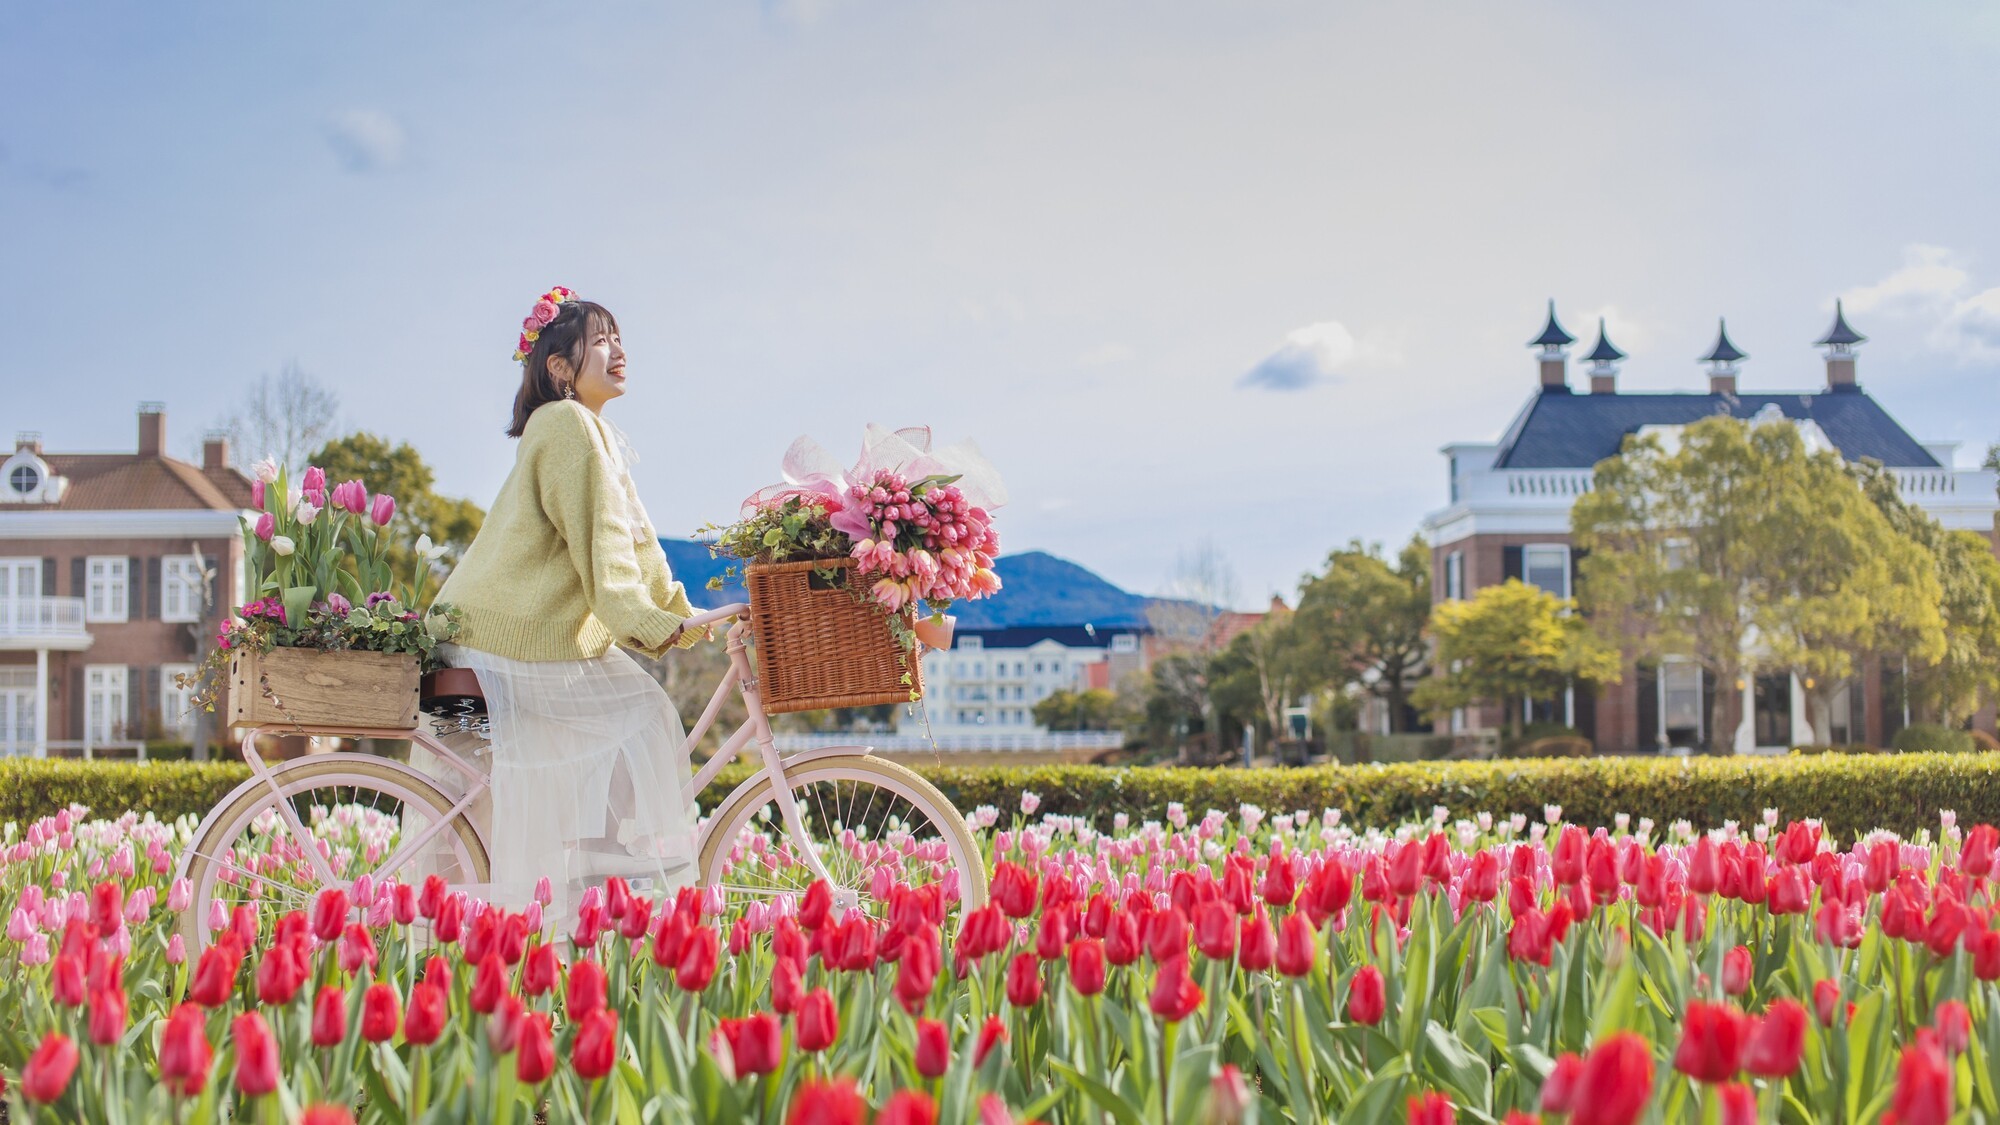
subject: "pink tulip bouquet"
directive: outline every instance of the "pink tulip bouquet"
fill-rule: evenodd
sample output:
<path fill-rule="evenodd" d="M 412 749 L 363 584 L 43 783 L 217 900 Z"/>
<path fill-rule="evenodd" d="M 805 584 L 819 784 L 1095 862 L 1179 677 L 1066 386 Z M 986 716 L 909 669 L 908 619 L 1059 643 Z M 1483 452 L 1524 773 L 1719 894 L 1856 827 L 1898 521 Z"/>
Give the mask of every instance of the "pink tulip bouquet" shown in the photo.
<path fill-rule="evenodd" d="M 797 440 L 784 458 L 784 482 L 748 497 L 736 524 L 704 529 L 715 534 L 713 553 L 752 562 L 769 563 L 850 557 L 865 584 L 856 591 L 892 615 L 922 603 L 938 615 L 956 601 L 995 595 L 1002 586 L 993 568 L 1000 543 L 989 512 L 1005 501 L 1004 488 L 990 465 L 969 442 L 934 450 L 928 427 L 891 431 L 870 425 L 859 461 L 844 468 L 808 437 Z"/>
<path fill-rule="evenodd" d="M 395 535 L 396 499 L 385 493 L 372 495 L 360 479 L 330 486 L 323 468 L 308 466 L 297 488 L 289 488 L 286 471 L 266 458 L 256 466 L 251 498 L 260 514 L 242 517 L 249 592 L 257 595 L 220 623 L 214 650 L 182 686 L 195 688 L 195 703 L 210 710 L 232 653 L 246 648 L 264 651 L 277 647 L 415 654 L 430 671 L 436 646 L 457 634 L 458 614 L 442 604 L 420 613 L 429 585 L 429 569 L 443 551 L 422 534 L 414 545 L 417 565 L 407 581 L 394 573 L 386 558 Z"/>

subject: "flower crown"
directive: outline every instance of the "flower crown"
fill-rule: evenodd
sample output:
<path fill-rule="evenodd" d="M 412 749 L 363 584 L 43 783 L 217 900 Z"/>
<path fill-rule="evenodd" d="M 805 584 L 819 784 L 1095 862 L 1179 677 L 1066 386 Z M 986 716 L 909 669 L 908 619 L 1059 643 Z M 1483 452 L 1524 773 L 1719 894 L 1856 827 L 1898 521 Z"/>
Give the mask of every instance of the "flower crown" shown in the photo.
<path fill-rule="evenodd" d="M 557 285 L 539 299 L 522 325 L 522 330 L 513 359 L 517 362 L 525 362 L 540 334 L 541 329 L 554 320 L 562 303 L 578 300 L 574 291 Z"/>

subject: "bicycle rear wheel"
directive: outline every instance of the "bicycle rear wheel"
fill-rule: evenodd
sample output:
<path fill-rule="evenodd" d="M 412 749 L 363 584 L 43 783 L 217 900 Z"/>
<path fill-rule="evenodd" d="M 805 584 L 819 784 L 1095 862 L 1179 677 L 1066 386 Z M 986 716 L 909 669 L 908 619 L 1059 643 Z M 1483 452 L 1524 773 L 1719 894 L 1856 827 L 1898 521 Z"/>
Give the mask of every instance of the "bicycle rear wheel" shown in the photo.
<path fill-rule="evenodd" d="M 836 904 L 884 917 L 889 903 L 878 892 L 881 881 L 910 884 L 942 883 L 958 892 L 952 907 L 960 912 L 985 905 L 988 895 L 984 856 L 960 812 L 927 780 L 900 765 L 866 755 L 840 755 L 809 761 L 785 774 L 815 848 L 832 881 Z M 768 774 L 716 811 L 702 837 L 698 869 L 704 886 L 720 886 L 732 904 L 802 895 L 816 877 L 791 840 L 776 804 L 777 788 Z"/>
<path fill-rule="evenodd" d="M 191 950 L 205 948 L 215 935 L 210 925 L 213 904 L 220 903 L 226 914 L 242 903 L 254 905 L 260 917 L 260 931 L 268 933 L 276 918 L 290 910 L 308 910 L 321 889 L 349 886 L 363 874 L 411 881 L 411 869 L 387 870 L 400 842 L 447 815 L 454 802 L 420 773 L 396 762 L 357 754 L 339 754 L 294 760 L 271 769 L 278 791 L 260 781 L 241 788 L 203 824 L 184 862 L 194 898 L 180 925 Z M 474 826 L 461 814 L 443 827 L 428 848 L 452 883 L 484 884 L 489 881 L 488 851 Z M 326 882 L 279 810 L 281 802 L 289 805 L 333 869 L 335 879 Z"/>

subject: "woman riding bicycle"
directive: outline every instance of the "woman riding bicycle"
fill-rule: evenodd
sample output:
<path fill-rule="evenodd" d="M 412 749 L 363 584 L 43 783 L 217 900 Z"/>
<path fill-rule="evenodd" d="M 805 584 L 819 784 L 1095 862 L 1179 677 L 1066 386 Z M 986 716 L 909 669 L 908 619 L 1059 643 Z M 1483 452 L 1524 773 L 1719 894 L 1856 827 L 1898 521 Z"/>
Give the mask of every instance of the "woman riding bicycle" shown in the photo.
<path fill-rule="evenodd" d="M 605 405 L 626 392 L 626 354 L 612 313 L 558 286 L 537 302 L 527 320 L 514 357 L 524 368 L 507 436 L 520 439 L 514 467 L 488 511 L 482 529 L 436 597 L 464 614 L 458 643 L 440 647 L 446 663 L 475 671 L 489 711 L 492 784 L 485 828 L 492 856 L 491 902 L 523 907 L 543 876 L 553 884 L 549 919 L 567 930 L 585 885 L 613 874 L 653 883 L 654 894 L 696 882 L 694 815 L 681 796 L 691 773 L 684 728 L 668 695 L 625 649 L 655 657 L 701 639 L 681 626 L 695 611 L 671 570 L 629 475 L 636 457 L 622 432 L 601 416 Z"/>

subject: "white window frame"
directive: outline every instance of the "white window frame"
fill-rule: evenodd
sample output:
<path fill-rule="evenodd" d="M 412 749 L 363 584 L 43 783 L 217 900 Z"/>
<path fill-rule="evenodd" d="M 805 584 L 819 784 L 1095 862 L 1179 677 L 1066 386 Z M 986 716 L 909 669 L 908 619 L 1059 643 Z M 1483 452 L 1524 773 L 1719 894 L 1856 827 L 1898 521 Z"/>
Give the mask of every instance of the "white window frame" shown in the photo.
<path fill-rule="evenodd" d="M 195 722 L 191 706 L 191 691 L 178 688 L 175 675 L 182 673 L 193 675 L 197 666 L 191 663 L 162 664 L 159 670 L 160 680 L 158 694 L 160 705 L 159 719 L 163 730 L 178 733 L 191 741 Z"/>
<path fill-rule="evenodd" d="M 1571 560 L 1570 547 L 1566 544 L 1529 544 L 1522 547 L 1521 578 L 1523 583 L 1543 590 L 1559 598 L 1567 599 L 1571 597 Z M 1551 590 L 1534 582 L 1530 576 L 1536 568 L 1530 563 L 1530 556 L 1537 554 L 1557 553 L 1561 556 L 1560 571 L 1562 577 L 1562 586 L 1560 590 Z"/>
<path fill-rule="evenodd" d="M 1448 600 L 1463 600 L 1465 595 L 1464 584 L 1464 552 L 1455 550 L 1446 556 L 1444 573 L 1445 585 L 1444 597 Z M 1524 551 L 1524 572 L 1525 570 L 1525 549 Z"/>
<path fill-rule="evenodd" d="M 973 651 L 983 650 L 983 637 L 967 636 L 958 639 L 957 647 L 964 650 Z"/>
<path fill-rule="evenodd" d="M 89 623 L 121 623 L 129 620 L 130 588 L 129 559 L 124 556 L 88 556 L 86 562 L 85 616 Z"/>
<path fill-rule="evenodd" d="M 1110 652 L 1124 654 L 1138 652 L 1138 641 L 1135 635 L 1127 633 L 1114 635 L 1111 639 Z"/>
<path fill-rule="evenodd" d="M 189 623 L 199 620 L 201 606 L 202 560 L 197 556 L 165 556 L 161 564 L 161 620 L 166 622 Z"/>
<path fill-rule="evenodd" d="M 106 743 L 117 740 L 127 722 L 129 693 L 128 666 L 120 665 L 85 665 L 84 739 L 91 743 Z"/>

